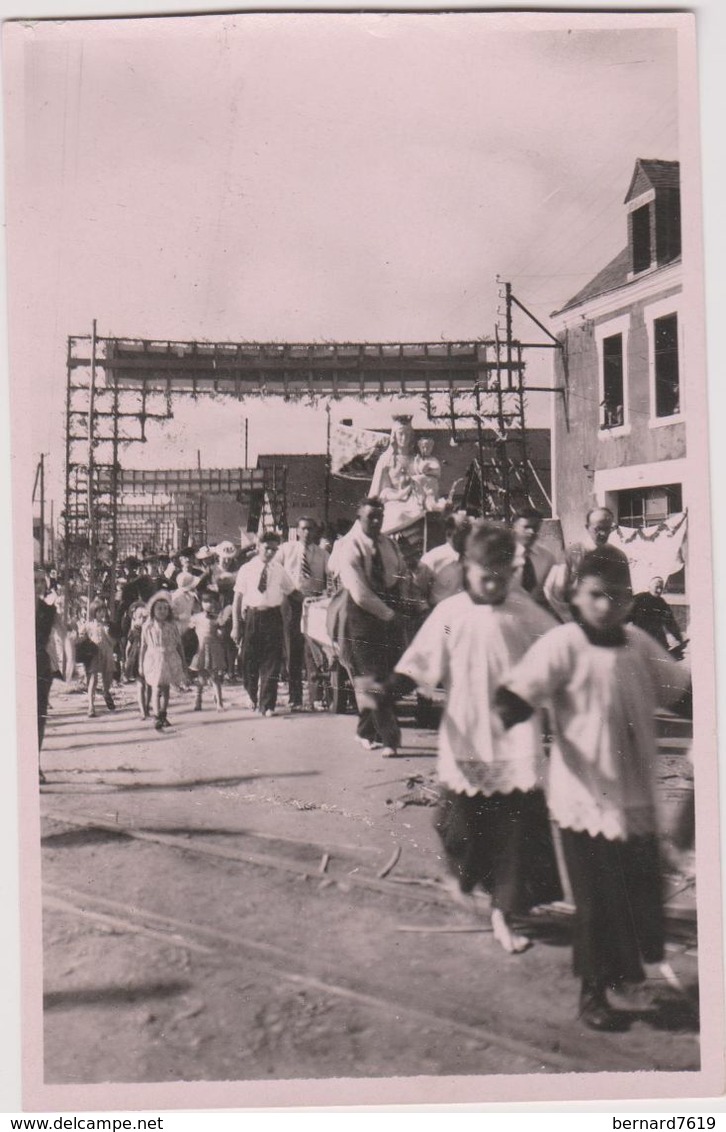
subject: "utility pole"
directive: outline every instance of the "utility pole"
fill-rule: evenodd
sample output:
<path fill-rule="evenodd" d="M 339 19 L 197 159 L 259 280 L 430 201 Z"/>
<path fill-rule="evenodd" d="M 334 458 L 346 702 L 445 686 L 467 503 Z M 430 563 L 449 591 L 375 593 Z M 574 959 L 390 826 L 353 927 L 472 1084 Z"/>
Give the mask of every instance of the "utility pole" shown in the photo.
<path fill-rule="evenodd" d="M 61 513 L 63 520 L 63 591 L 64 595 L 63 610 L 63 620 L 64 626 L 68 626 L 70 600 L 69 585 L 71 574 L 70 562 L 72 551 L 75 527 L 75 517 L 71 518 L 71 453 L 72 449 L 70 421 L 71 417 L 72 391 L 72 339 L 69 335 L 67 342 L 66 364 L 67 370 L 66 403 L 65 458 L 65 468 L 64 509 Z M 77 484 L 77 468 L 76 470 L 76 486 Z"/>
<path fill-rule="evenodd" d="M 45 554 L 45 467 L 44 463 L 45 455 L 41 452 L 39 472 L 40 480 L 39 486 L 40 492 L 40 565 L 44 567 L 46 555 Z"/>

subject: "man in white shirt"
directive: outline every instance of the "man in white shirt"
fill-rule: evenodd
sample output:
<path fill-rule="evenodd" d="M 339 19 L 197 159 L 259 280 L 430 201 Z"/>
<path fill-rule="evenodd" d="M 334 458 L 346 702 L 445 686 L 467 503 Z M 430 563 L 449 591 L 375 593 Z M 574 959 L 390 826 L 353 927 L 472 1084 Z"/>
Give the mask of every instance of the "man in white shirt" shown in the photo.
<path fill-rule="evenodd" d="M 448 516 L 445 523 L 445 543 L 426 552 L 421 558 L 419 566 L 426 582 L 427 598 L 430 606 L 434 607 L 447 598 L 464 590 L 464 578 L 462 555 L 466 536 L 471 527 L 471 521 L 463 512 Z"/>
<path fill-rule="evenodd" d="M 380 533 L 385 508 L 379 499 L 372 497 L 363 501 L 359 508 L 357 522 L 338 547 L 337 566 L 341 585 L 347 596 L 338 622 L 336 635 L 342 662 L 348 670 L 355 689 L 359 715 L 357 734 L 359 742 L 367 749 L 381 748 L 384 756 L 395 756 L 400 740 L 400 732 L 390 696 L 373 694 L 372 689 L 383 683 L 393 669 L 401 650 L 399 627 L 394 609 L 398 588 L 405 573 L 405 565 L 397 543 Z"/>
<path fill-rule="evenodd" d="M 419 562 L 419 574 L 422 579 L 422 588 L 430 607 L 434 608 L 448 598 L 462 592 L 465 588 L 463 556 L 467 536 L 471 528 L 471 518 L 461 511 L 447 517 L 444 529 L 446 542 L 426 552 Z M 432 699 L 418 690 L 417 696 L 416 718 L 419 726 L 435 729 L 438 725 Z"/>
<path fill-rule="evenodd" d="M 597 507 L 588 511 L 585 520 L 586 538 L 567 547 L 564 560 L 553 567 L 544 583 L 543 592 L 548 606 L 563 623 L 575 620 L 570 602 L 571 597 L 578 579 L 579 569 L 585 554 L 599 547 L 606 545 L 616 525 L 613 513 L 608 507 Z M 623 559 L 627 562 L 626 556 L 622 555 Z"/>
<path fill-rule="evenodd" d="M 513 583 L 528 593 L 537 604 L 547 608 L 547 601 L 544 594 L 544 587 L 556 561 L 555 555 L 538 541 L 543 519 L 542 513 L 533 508 L 527 508 L 519 511 L 511 524 L 516 543 L 515 556 L 513 562 Z"/>
<path fill-rule="evenodd" d="M 304 639 L 301 628 L 301 621 L 304 598 L 322 595 L 326 588 L 326 572 L 329 554 L 316 544 L 317 525 L 314 519 L 306 516 L 299 519 L 297 525 L 297 539 L 283 544 L 278 552 L 275 560 L 281 564 L 296 587 L 283 603 L 282 611 L 285 655 L 288 673 L 289 689 L 289 705 L 292 710 L 301 710 L 303 705 L 303 661 L 306 655 Z"/>
<path fill-rule="evenodd" d="M 256 556 L 239 569 L 234 590 L 232 637 L 238 644 L 242 638 L 242 622 L 244 621 L 243 676 L 244 685 L 254 707 L 267 717 L 274 715 L 283 645 L 283 633 L 281 608 L 284 597 L 293 592 L 295 585 L 280 562 L 273 561 L 281 545 L 278 534 L 267 532 L 260 537 Z"/>

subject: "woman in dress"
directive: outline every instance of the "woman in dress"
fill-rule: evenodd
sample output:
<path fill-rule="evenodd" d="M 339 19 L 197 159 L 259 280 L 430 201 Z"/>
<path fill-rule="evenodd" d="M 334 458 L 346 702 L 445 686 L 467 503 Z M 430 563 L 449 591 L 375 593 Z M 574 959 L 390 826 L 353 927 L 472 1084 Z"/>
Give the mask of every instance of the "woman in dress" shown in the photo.
<path fill-rule="evenodd" d="M 202 695 L 205 684 L 210 683 L 213 690 L 215 705 L 218 711 L 223 711 L 222 692 L 222 681 L 226 663 L 224 642 L 220 620 L 218 595 L 213 589 L 207 589 L 201 596 L 202 611 L 192 616 L 190 626 L 195 632 L 198 643 L 197 650 L 190 664 L 190 671 L 195 675 L 196 691 L 194 711 L 202 711 Z"/>
<path fill-rule="evenodd" d="M 116 706 L 110 689 L 115 673 L 116 664 L 113 641 L 109 633 L 109 613 L 105 601 L 96 598 L 89 606 L 88 621 L 80 627 L 79 640 L 86 643 L 88 660 L 84 660 L 87 675 L 88 717 L 95 718 L 95 695 L 100 677 L 105 705 L 112 712 Z M 83 646 L 80 653 L 83 657 Z"/>

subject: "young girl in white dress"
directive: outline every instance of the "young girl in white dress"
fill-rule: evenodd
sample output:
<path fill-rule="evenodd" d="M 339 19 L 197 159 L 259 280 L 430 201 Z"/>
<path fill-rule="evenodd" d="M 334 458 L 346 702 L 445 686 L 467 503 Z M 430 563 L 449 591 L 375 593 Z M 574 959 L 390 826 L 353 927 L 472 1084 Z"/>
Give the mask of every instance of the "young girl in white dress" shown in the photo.
<path fill-rule="evenodd" d="M 196 634 L 198 646 L 190 665 L 190 672 L 195 675 L 196 691 L 194 711 L 201 711 L 203 688 L 208 681 L 212 686 L 215 704 L 218 711 L 223 711 L 222 692 L 222 680 L 225 670 L 226 659 L 222 629 L 219 622 L 219 596 L 217 592 L 208 588 L 201 596 L 202 611 L 191 616 L 189 624 Z"/>
<path fill-rule="evenodd" d="M 155 728 L 160 731 L 171 726 L 167 718 L 170 684 L 178 685 L 186 682 L 187 677 L 180 633 L 172 614 L 170 595 L 167 591 L 161 591 L 150 599 L 148 604 L 149 618 L 142 632 L 139 667 L 144 679 L 151 689 L 152 697 L 151 705 L 155 715 Z"/>
<path fill-rule="evenodd" d="M 581 980 L 580 1016 L 588 1027 L 599 1030 L 624 1030 L 628 1019 L 611 1007 L 645 1002 L 631 991 L 644 980 L 643 963 L 661 963 L 664 943 L 660 864 L 656 830 L 655 793 L 656 736 L 654 714 L 657 707 L 668 707 L 687 717 L 690 713 L 690 677 L 684 666 L 673 661 L 659 644 L 637 627 L 625 624 L 632 605 L 627 561 L 615 548 L 605 545 L 583 556 L 572 601 L 578 620 L 556 628 L 535 645 L 507 679 L 497 701 L 504 723 L 515 731 L 539 706 L 547 706 L 554 731 L 548 790 L 550 810 L 561 829 L 564 854 L 575 901 L 574 972 Z"/>
<path fill-rule="evenodd" d="M 398 678 L 389 682 L 396 691 L 418 686 L 423 692 L 444 684 L 446 704 L 439 732 L 438 775 L 442 789 L 436 823 L 450 868 L 462 894 L 470 894 L 479 885 L 492 896 L 492 933 L 507 953 L 522 952 L 529 944 L 528 938 L 513 929 L 512 918 L 539 904 L 562 898 L 544 795 L 544 757 L 541 722 L 529 719 L 507 733 L 493 707 L 494 694 L 511 668 L 556 622 L 522 591 L 509 591 L 516 543 L 509 529 L 481 520 L 474 525 L 466 541 L 464 564 L 466 591 L 439 602 L 395 667 Z"/>
<path fill-rule="evenodd" d="M 113 642 L 109 633 L 109 613 L 105 602 L 99 598 L 90 603 L 87 622 L 80 627 L 79 638 L 88 640 L 94 647 L 91 657 L 86 664 L 88 707 L 87 713 L 89 718 L 95 717 L 95 696 L 100 677 L 106 707 L 112 712 L 116 706 L 111 691 L 116 665 Z"/>

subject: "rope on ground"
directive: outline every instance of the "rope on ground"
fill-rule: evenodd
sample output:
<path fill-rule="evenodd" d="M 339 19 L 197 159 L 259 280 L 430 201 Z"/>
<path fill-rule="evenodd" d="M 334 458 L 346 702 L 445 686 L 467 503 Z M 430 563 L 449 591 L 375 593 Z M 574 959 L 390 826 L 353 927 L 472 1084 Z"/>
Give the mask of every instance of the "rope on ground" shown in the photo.
<path fill-rule="evenodd" d="M 378 879 L 382 879 L 388 876 L 395 866 L 400 858 L 401 854 L 401 850 L 400 846 L 396 846 L 395 850 L 390 858 L 383 867 L 376 875 Z"/>

